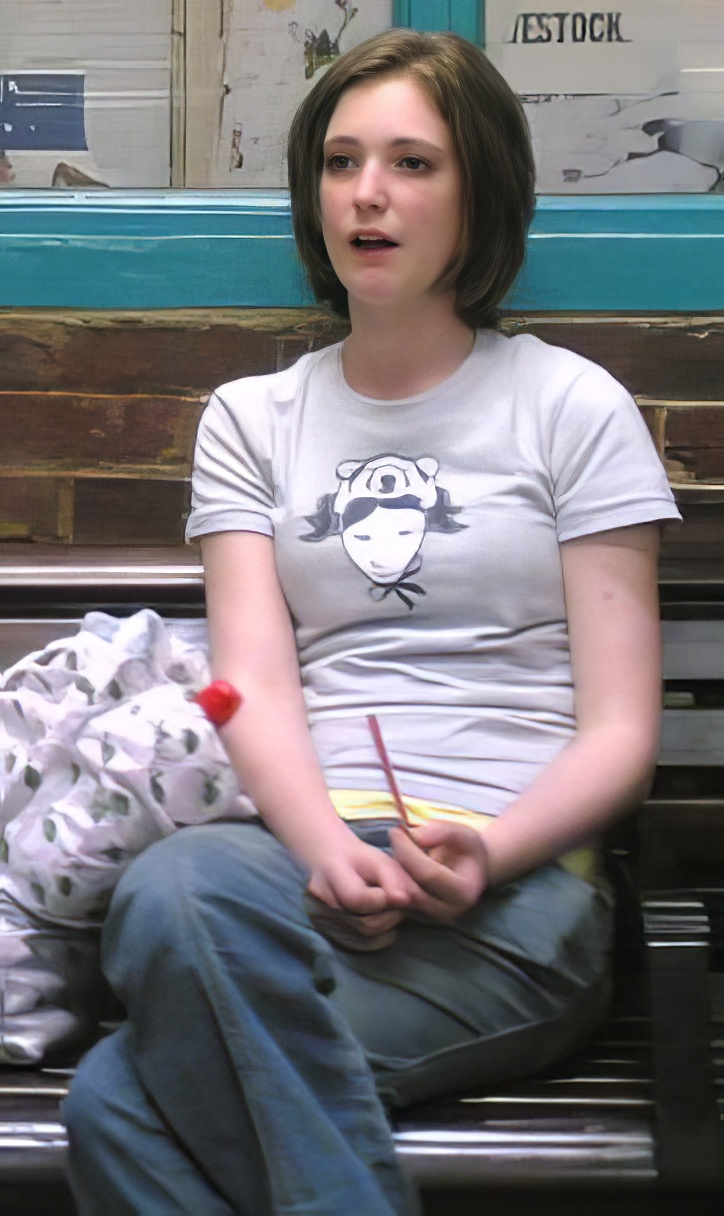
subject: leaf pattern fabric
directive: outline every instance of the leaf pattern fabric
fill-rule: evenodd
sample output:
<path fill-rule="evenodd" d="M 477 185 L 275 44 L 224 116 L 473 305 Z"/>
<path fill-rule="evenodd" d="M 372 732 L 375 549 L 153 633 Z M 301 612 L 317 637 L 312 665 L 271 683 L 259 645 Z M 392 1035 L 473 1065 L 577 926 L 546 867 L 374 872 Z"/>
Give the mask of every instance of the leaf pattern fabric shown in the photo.
<path fill-rule="evenodd" d="M 206 649 L 175 638 L 158 615 L 146 609 L 122 620 L 96 611 L 86 615 L 77 634 L 52 643 L 9 668 L 0 679 L 0 895 L 46 921 L 73 926 L 100 922 L 121 871 L 142 849 L 183 825 L 248 815 L 252 810 L 240 790 L 215 729 L 190 697 L 210 680 Z"/>

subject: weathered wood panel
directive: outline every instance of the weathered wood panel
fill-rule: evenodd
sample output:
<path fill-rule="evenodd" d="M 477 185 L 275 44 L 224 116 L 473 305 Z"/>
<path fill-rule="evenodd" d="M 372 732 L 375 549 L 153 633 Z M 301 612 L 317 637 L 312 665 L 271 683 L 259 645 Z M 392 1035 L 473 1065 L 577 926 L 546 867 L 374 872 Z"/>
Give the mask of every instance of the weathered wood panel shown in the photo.
<path fill-rule="evenodd" d="M 151 471 L 158 477 L 189 476 L 194 439 L 203 404 L 202 399 L 156 395 L 111 395 L 95 396 L 82 394 L 0 392 L 0 427 L 3 435 L 0 450 L 0 468 L 16 472 L 80 475 L 107 471 L 123 477 L 146 474 Z"/>
<path fill-rule="evenodd" d="M 38 478 L 10 477 L 4 474 L 0 478 L 0 541 L 35 541 L 68 542 L 72 540 L 74 487 L 72 479 L 48 477 Z"/>
<path fill-rule="evenodd" d="M 1 390 L 137 393 L 204 393 L 233 378 L 269 373 L 290 365 L 303 353 L 336 340 L 345 330 L 343 323 L 332 321 L 318 310 L 210 310 L 139 313 L 50 313 L 40 310 L 0 311 L 0 386 Z"/>
<path fill-rule="evenodd" d="M 288 365 L 307 350 L 335 341 L 347 331 L 344 323 L 317 309 L 176 310 L 145 313 L 97 313 L 0 310 L 0 389 L 104 392 L 203 392 L 238 376 L 263 374 Z M 503 327 L 509 332 L 531 332 L 601 363 L 634 393 L 656 398 L 710 401 L 724 401 L 724 317 L 639 317 L 531 315 L 506 317 Z"/>
<path fill-rule="evenodd" d="M 94 478 L 79 480 L 75 484 L 73 539 L 75 543 L 87 545 L 97 544 L 130 545 L 159 544 L 182 545 L 184 537 L 184 527 L 190 500 L 190 484 L 186 481 L 141 480 L 132 482 Z"/>
<path fill-rule="evenodd" d="M 153 545 L 182 543 L 194 437 L 206 392 L 228 379 L 271 372 L 290 365 L 303 353 L 339 339 L 347 328 L 320 310 L 241 309 L 132 313 L 55 313 L 38 310 L 0 312 L 0 540 Z M 724 318 L 568 317 L 538 315 L 506 319 L 508 332 L 528 331 L 599 361 L 634 392 L 674 485 L 689 489 L 724 482 Z M 724 549 L 724 507 L 711 503 L 705 510 L 687 503 L 685 527 L 667 537 L 665 549 L 673 561 Z"/>
<path fill-rule="evenodd" d="M 673 473 L 673 479 L 724 482 L 724 402 L 705 404 L 691 402 L 686 404 L 673 402 L 667 407 L 665 429 L 665 451 L 669 467 L 678 466 L 678 471 Z"/>
<path fill-rule="evenodd" d="M 0 542 L 69 543 L 88 545 L 182 545 L 190 497 L 189 480 L 170 481 L 151 478 L 130 480 L 98 478 L 5 477 L 0 478 Z"/>
<path fill-rule="evenodd" d="M 665 433 L 667 412 L 666 407 L 653 402 L 647 402 L 639 405 L 640 411 L 646 423 L 660 457 L 663 457 L 665 448 Z"/>
<path fill-rule="evenodd" d="M 545 340 L 572 350 L 601 364 L 633 393 L 657 398 L 714 401 L 724 400 L 724 317 L 617 317 L 590 315 L 577 316 L 531 316 L 506 318 L 505 327 L 508 332 L 531 332 Z"/>
<path fill-rule="evenodd" d="M 684 522 L 682 526 L 670 526 L 665 529 L 662 544 L 661 574 L 664 579 L 673 580 L 700 578 L 707 580 L 724 578 L 724 502 L 692 503 L 681 501 L 680 506 Z"/>

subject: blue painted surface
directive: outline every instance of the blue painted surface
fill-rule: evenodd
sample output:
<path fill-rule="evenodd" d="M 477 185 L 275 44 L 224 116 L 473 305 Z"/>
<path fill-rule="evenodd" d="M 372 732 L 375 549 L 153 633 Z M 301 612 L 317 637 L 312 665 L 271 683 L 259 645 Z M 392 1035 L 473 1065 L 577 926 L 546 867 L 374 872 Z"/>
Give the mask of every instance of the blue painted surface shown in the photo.
<path fill-rule="evenodd" d="M 125 194 L 121 192 L 10 192 L 0 195 L 0 305 L 120 309 L 229 306 L 295 307 L 308 303 L 294 250 L 286 191 Z M 528 262 L 507 304 L 510 308 L 542 310 L 724 311 L 724 196 L 720 195 L 541 197 L 529 244 Z"/>
<path fill-rule="evenodd" d="M 484 46 L 485 42 L 484 33 L 484 3 L 480 0 L 449 0 L 449 29 L 472 41 Z"/>
<path fill-rule="evenodd" d="M 537 217 L 530 234 L 528 262 L 510 302 L 512 307 L 548 310 L 706 311 L 724 311 L 724 197 L 705 195 L 649 196 L 547 197 L 539 199 Z"/>
<path fill-rule="evenodd" d="M 413 28 L 430 31 L 451 29 L 450 20 L 450 4 L 445 0 L 410 0 L 409 8 L 410 12 L 409 23 Z"/>
<path fill-rule="evenodd" d="M 470 40 L 484 45 L 484 33 L 485 21 L 483 0 L 394 0 L 392 14 L 393 24 L 430 31 L 451 29 Z"/>
<path fill-rule="evenodd" d="M 146 192 L 135 194 L 113 191 L 58 193 L 16 191 L 0 196 L 0 306 L 50 306 L 104 308 L 156 308 L 223 305 L 294 306 L 306 302 L 292 237 L 287 192 Z"/>

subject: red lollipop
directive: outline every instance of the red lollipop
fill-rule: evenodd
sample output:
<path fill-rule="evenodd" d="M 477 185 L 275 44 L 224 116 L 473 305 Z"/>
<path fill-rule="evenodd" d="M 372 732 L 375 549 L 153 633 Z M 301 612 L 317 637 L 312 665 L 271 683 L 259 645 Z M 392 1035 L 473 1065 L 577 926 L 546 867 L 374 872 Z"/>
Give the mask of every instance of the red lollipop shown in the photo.
<path fill-rule="evenodd" d="M 207 717 L 215 726 L 220 727 L 229 721 L 241 704 L 242 698 L 238 690 L 225 680 L 215 680 L 196 694 L 192 699 L 199 704 Z"/>

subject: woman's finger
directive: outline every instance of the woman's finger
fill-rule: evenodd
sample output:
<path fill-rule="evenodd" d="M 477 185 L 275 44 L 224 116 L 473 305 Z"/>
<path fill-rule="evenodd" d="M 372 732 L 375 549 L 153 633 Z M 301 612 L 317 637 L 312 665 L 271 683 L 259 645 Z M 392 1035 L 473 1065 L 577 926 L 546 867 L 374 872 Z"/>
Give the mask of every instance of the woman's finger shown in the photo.
<path fill-rule="evenodd" d="M 381 949 L 393 942 L 396 936 L 396 928 L 402 918 L 402 914 L 395 911 L 377 915 L 365 916 L 356 916 L 341 909 L 331 908 L 307 892 L 306 897 L 307 912 L 311 922 L 327 939 L 344 948 L 352 950 L 369 951 Z"/>
<path fill-rule="evenodd" d="M 449 920 L 477 902 L 485 887 L 486 855 L 483 843 L 471 830 L 453 825 L 441 823 L 428 825 L 411 835 L 397 830 L 392 834 L 394 854 L 399 863 L 412 875 L 421 893 L 412 900 L 414 910 L 439 920 Z M 419 846 L 423 843 L 428 846 L 425 850 Z"/>
<path fill-rule="evenodd" d="M 386 933 L 395 928 L 402 922 L 404 914 L 400 911 L 395 909 L 390 909 L 384 912 L 361 915 L 350 914 L 350 922 L 361 935 L 372 936 L 381 933 Z"/>
<path fill-rule="evenodd" d="M 357 875 L 351 876 L 344 874 L 330 884 L 334 900 L 334 906 L 350 913 L 362 915 L 385 912 L 389 906 L 388 895 L 382 887 L 369 885 Z M 310 885 L 313 895 L 317 893 Z"/>
<path fill-rule="evenodd" d="M 403 912 L 395 909 L 390 909 L 383 912 L 366 914 L 355 914 L 339 908 L 331 908 L 308 894 L 307 899 L 307 911 L 310 916 L 324 917 L 331 923 L 349 926 L 353 931 L 371 937 L 377 934 L 386 933 L 395 928 L 400 924 L 403 918 Z"/>
<path fill-rule="evenodd" d="M 395 831 L 391 835 L 393 839 L 393 856 L 423 891 L 442 899 L 455 894 L 459 888 L 459 878 L 453 869 L 419 847 L 407 832 Z"/>

